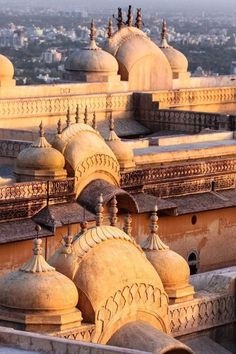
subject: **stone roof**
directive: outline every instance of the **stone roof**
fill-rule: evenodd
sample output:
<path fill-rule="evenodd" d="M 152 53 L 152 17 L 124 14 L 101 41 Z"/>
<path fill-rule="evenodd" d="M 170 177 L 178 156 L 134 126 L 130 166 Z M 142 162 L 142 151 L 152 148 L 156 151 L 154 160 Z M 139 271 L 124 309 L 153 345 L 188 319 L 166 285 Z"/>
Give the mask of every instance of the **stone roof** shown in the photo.
<path fill-rule="evenodd" d="M 171 214 L 175 213 L 177 206 L 175 203 L 166 199 L 162 199 L 152 195 L 144 193 L 139 193 L 135 194 L 132 194 L 132 195 L 137 203 L 138 207 L 138 213 L 144 213 L 153 211 L 156 205 L 158 207 L 158 211 L 165 212 L 163 213 Z"/>

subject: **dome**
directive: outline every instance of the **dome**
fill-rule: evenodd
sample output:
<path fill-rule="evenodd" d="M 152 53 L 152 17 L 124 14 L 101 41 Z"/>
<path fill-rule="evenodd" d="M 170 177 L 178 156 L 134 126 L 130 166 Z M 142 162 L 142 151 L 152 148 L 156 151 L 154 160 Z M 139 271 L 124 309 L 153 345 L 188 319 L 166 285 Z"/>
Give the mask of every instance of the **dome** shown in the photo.
<path fill-rule="evenodd" d="M 117 135 L 114 130 L 114 123 L 111 117 L 110 126 L 110 133 L 108 138 L 106 141 L 107 145 L 108 145 L 115 155 L 120 165 L 121 169 L 128 169 L 133 168 L 135 167 L 134 156 L 132 148 L 126 143 L 121 141 L 121 140 Z"/>
<path fill-rule="evenodd" d="M 66 176 L 66 172 L 64 169 L 65 164 L 65 160 L 63 156 L 59 151 L 55 149 L 49 144 L 44 136 L 43 128 L 41 123 L 39 138 L 29 147 L 21 151 L 18 155 L 16 160 L 15 173 L 19 176 L 24 175 L 28 176 L 49 177 L 57 177 L 57 178 Z"/>
<path fill-rule="evenodd" d="M 80 72 L 85 74 L 88 73 L 94 74 L 113 75 L 117 75 L 118 69 L 118 64 L 114 56 L 103 50 L 96 45 L 95 38 L 95 28 L 93 20 L 91 24 L 90 35 L 90 43 L 88 47 L 80 49 L 76 51 L 70 56 L 68 58 L 65 63 L 65 71 Z M 94 78 L 98 80 L 98 75 Z M 81 80 L 83 77 L 81 74 Z"/>
<path fill-rule="evenodd" d="M 14 67 L 11 61 L 6 57 L 0 54 L 0 81 L 3 80 L 11 80 L 13 78 L 14 74 Z"/>
<path fill-rule="evenodd" d="M 78 300 L 78 292 L 73 282 L 69 278 L 58 272 L 46 262 L 42 255 L 42 251 L 41 247 L 42 241 L 41 239 L 34 239 L 34 255 L 32 259 L 16 271 L 8 274 L 0 279 L 0 305 L 7 308 L 35 311 L 50 311 L 69 310 L 76 307 Z"/>
<path fill-rule="evenodd" d="M 158 219 L 157 214 L 157 207 L 151 217 L 151 234 L 144 244 L 142 246 L 146 254 L 147 258 L 153 266 L 157 272 L 161 279 L 164 287 L 168 295 L 171 302 L 177 302 L 182 301 L 186 299 L 191 299 L 194 293 L 193 287 L 189 285 L 190 270 L 188 264 L 182 256 L 171 250 L 160 239 L 157 233 L 158 227 L 157 223 Z"/>
<path fill-rule="evenodd" d="M 187 73 L 188 69 L 188 61 L 184 54 L 179 51 L 168 45 L 167 38 L 167 29 L 166 22 L 167 21 L 163 20 L 162 29 L 162 40 L 160 46 L 161 51 L 163 52 L 168 60 L 175 78 L 177 76 L 174 74 Z"/>

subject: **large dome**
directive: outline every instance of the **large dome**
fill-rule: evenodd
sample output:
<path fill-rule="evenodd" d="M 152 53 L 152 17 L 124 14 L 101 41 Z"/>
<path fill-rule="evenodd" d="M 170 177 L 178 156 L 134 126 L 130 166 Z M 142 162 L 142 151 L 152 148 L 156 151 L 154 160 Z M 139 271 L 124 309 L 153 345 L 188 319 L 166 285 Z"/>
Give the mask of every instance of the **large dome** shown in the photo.
<path fill-rule="evenodd" d="M 11 80 L 13 78 L 14 74 L 14 67 L 11 61 L 6 57 L 0 54 L 0 81 L 3 80 Z"/>

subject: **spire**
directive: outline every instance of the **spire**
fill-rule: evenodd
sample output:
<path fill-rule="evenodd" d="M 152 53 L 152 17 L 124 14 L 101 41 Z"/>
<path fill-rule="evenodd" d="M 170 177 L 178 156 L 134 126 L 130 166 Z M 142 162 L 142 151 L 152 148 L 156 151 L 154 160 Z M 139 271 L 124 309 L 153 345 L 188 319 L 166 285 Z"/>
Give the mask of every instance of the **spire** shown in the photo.
<path fill-rule="evenodd" d="M 128 212 L 125 216 L 125 220 L 124 227 L 123 229 L 125 233 L 131 237 L 133 236 L 131 235 L 132 229 L 132 217 L 130 213 Z"/>
<path fill-rule="evenodd" d="M 31 146 L 35 148 L 51 148 L 51 146 L 46 139 L 44 135 L 45 135 L 44 126 L 43 128 L 43 123 L 42 120 L 39 126 L 39 137 L 33 142 Z"/>
<path fill-rule="evenodd" d="M 120 8 L 118 8 L 118 12 L 117 23 L 118 30 L 122 30 L 121 29 L 123 25 L 123 20 L 122 9 Z"/>
<path fill-rule="evenodd" d="M 167 20 L 163 19 L 162 24 L 161 42 L 160 47 L 163 48 L 169 48 L 169 46 L 167 40 L 167 26 L 166 21 Z"/>
<path fill-rule="evenodd" d="M 117 135 L 114 130 L 114 120 L 111 112 L 109 120 L 109 128 L 110 132 L 109 134 L 108 141 L 111 141 L 120 140 L 120 139 Z"/>
<path fill-rule="evenodd" d="M 90 34 L 89 36 L 91 41 L 95 41 L 96 35 L 96 29 L 95 24 L 93 19 L 92 19 L 90 27 Z"/>
<path fill-rule="evenodd" d="M 33 256 L 28 262 L 23 265 L 20 269 L 22 272 L 31 273 L 39 273 L 55 271 L 55 268 L 52 267 L 47 263 L 42 254 L 42 239 L 38 238 L 38 233 L 41 229 L 40 225 L 36 225 L 37 237 L 37 238 L 34 239 L 33 244 L 34 245 L 33 250 Z"/>
<path fill-rule="evenodd" d="M 114 195 L 111 201 L 110 214 L 110 225 L 112 226 L 116 226 L 118 218 L 117 219 L 117 214 L 118 212 L 116 196 Z"/>
<path fill-rule="evenodd" d="M 108 39 L 112 38 L 113 32 L 113 25 L 111 17 L 109 20 L 108 26 L 108 30 L 107 35 L 108 35 Z"/>
<path fill-rule="evenodd" d="M 70 109 L 68 106 L 66 117 L 66 123 L 67 127 L 69 127 L 71 123 L 70 114 Z"/>
<path fill-rule="evenodd" d="M 84 113 L 84 124 L 88 124 L 88 110 L 87 105 L 86 105 Z"/>
<path fill-rule="evenodd" d="M 158 235 L 158 217 L 157 213 L 158 209 L 156 205 L 155 208 L 151 216 L 150 221 L 151 219 L 150 228 L 150 235 L 147 240 L 143 243 L 142 248 L 145 250 L 165 250 L 170 248 L 162 242 Z"/>
<path fill-rule="evenodd" d="M 132 6 L 130 5 L 129 4 L 127 16 L 127 21 L 126 23 L 129 28 L 130 26 L 131 28 L 133 19 L 132 12 Z"/>
<path fill-rule="evenodd" d="M 96 208 L 96 226 L 101 226 L 103 222 L 103 214 L 104 210 L 103 205 L 103 195 L 101 194 L 99 198 L 99 201 Z"/>
<path fill-rule="evenodd" d="M 60 134 L 62 133 L 62 125 L 60 117 L 57 123 L 57 133 Z"/>
<path fill-rule="evenodd" d="M 75 118 L 75 123 L 79 123 L 80 119 L 79 114 L 79 106 L 77 103 L 76 107 Z"/>
<path fill-rule="evenodd" d="M 84 212 L 83 216 L 83 220 L 80 224 L 81 230 L 82 233 L 86 232 L 88 227 L 88 222 L 86 220 L 86 210 L 84 207 L 83 212 Z"/>
<path fill-rule="evenodd" d="M 73 251 L 73 236 L 69 234 L 69 231 L 68 234 L 63 238 L 64 240 L 64 246 L 62 252 L 64 254 L 71 254 Z"/>
<path fill-rule="evenodd" d="M 139 29 L 141 30 L 142 28 L 143 23 L 142 19 L 142 15 L 141 8 L 138 8 L 137 11 L 135 26 Z"/>
<path fill-rule="evenodd" d="M 94 130 L 97 130 L 96 113 L 94 111 L 93 115 L 92 126 Z"/>

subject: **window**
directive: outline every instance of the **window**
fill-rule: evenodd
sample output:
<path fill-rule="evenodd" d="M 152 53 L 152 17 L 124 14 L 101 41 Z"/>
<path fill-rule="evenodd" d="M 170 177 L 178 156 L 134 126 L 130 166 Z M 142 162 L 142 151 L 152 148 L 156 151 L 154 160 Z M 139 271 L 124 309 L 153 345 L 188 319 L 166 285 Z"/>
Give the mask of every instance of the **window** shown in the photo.
<path fill-rule="evenodd" d="M 192 251 L 189 255 L 188 258 L 188 262 L 190 270 L 190 275 L 192 275 L 197 274 L 198 270 L 199 262 L 199 257 L 197 252 L 196 251 Z"/>

